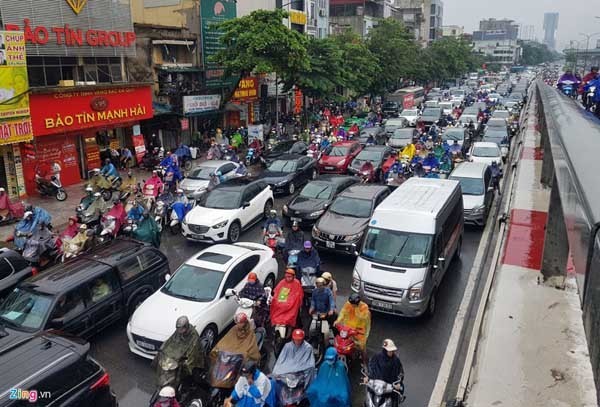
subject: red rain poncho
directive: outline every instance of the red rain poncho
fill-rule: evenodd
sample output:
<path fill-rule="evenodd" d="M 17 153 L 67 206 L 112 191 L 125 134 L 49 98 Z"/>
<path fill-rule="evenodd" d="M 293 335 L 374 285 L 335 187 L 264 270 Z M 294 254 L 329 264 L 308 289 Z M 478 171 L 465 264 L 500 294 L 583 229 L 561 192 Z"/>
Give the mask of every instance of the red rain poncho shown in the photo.
<path fill-rule="evenodd" d="M 303 298 L 304 292 L 301 284 L 295 277 L 290 283 L 284 279 L 275 287 L 274 294 L 271 306 L 271 321 L 272 325 L 279 325 L 296 326 L 296 320 Z"/>

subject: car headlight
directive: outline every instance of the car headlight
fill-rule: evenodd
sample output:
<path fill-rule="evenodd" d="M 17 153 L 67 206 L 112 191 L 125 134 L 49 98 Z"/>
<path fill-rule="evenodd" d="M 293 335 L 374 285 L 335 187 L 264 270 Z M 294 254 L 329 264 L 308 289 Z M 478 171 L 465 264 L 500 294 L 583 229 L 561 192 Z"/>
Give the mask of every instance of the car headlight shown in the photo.
<path fill-rule="evenodd" d="M 363 233 L 362 232 L 355 234 L 347 236 L 346 236 L 344 240 L 348 242 L 355 241 L 359 239 L 362 235 Z"/>
<path fill-rule="evenodd" d="M 229 220 L 225 220 L 225 221 L 220 222 L 212 226 L 213 229 L 218 229 L 222 228 L 227 225 L 228 221 Z"/>
<path fill-rule="evenodd" d="M 281 181 L 275 184 L 277 186 L 283 186 L 289 181 L 285 180 L 282 180 L 284 181 Z"/>
<path fill-rule="evenodd" d="M 313 237 L 317 237 L 320 233 L 320 230 L 315 226 L 313 226 L 312 231 L 312 233 Z"/>
<path fill-rule="evenodd" d="M 288 207 L 285 203 L 282 208 L 282 212 L 285 213 L 289 212 L 288 211 Z"/>
<path fill-rule="evenodd" d="M 354 291 L 359 291 L 360 289 L 361 281 L 359 276 L 358 273 L 357 274 L 356 271 L 353 274 L 352 278 L 351 289 Z"/>
<path fill-rule="evenodd" d="M 485 209 L 485 205 L 481 205 L 483 206 L 480 206 L 473 208 L 472 213 L 482 213 Z"/>
<path fill-rule="evenodd" d="M 336 166 L 341 166 L 345 164 L 346 160 L 344 159 L 341 160 L 336 163 Z"/>
<path fill-rule="evenodd" d="M 317 217 L 323 214 L 324 212 L 324 210 L 320 210 L 312 212 L 307 216 L 310 217 Z"/>
<path fill-rule="evenodd" d="M 409 292 L 408 297 L 409 301 L 417 301 L 421 299 L 422 297 L 422 289 L 423 291 L 422 283 L 419 283 L 419 284 L 409 289 Z"/>

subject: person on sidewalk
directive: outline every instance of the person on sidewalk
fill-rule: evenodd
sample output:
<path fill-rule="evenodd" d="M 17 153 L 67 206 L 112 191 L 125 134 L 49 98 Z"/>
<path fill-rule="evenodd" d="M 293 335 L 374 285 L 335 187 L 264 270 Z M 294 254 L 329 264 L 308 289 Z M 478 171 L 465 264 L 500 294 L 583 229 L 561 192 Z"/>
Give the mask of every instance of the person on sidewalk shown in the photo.
<path fill-rule="evenodd" d="M 128 147 L 124 147 L 122 150 L 121 159 L 121 169 L 124 170 L 130 166 L 133 160 L 133 156 L 131 151 Z"/>
<path fill-rule="evenodd" d="M 61 168 L 60 163 L 59 165 L 58 161 L 53 161 L 53 163 L 51 167 L 52 174 L 60 183 Z"/>

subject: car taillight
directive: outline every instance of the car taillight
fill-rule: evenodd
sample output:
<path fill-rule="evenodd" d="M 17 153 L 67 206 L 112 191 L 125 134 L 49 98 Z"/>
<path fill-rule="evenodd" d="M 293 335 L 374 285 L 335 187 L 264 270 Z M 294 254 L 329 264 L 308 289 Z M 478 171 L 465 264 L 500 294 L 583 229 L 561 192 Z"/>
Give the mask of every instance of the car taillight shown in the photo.
<path fill-rule="evenodd" d="M 94 391 L 99 389 L 105 387 L 109 386 L 110 382 L 110 378 L 108 373 L 104 373 L 101 378 L 91 385 L 90 390 Z"/>
<path fill-rule="evenodd" d="M 31 270 L 32 276 L 36 276 L 39 272 L 39 269 L 35 267 L 31 267 L 33 268 Z"/>

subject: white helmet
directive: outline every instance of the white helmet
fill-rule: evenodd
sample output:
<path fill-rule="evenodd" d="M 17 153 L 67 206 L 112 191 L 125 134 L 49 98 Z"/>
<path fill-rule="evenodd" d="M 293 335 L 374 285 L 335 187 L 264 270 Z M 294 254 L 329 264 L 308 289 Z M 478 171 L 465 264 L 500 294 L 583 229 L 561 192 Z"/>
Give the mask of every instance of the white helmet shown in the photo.
<path fill-rule="evenodd" d="M 97 198 L 101 196 L 101 193 L 100 192 L 96 192 L 95 194 L 94 192 L 94 197 L 96 197 Z"/>
<path fill-rule="evenodd" d="M 166 386 L 162 388 L 159 393 L 159 397 L 174 398 L 175 396 L 175 389 L 172 387 L 170 386 Z"/>

